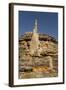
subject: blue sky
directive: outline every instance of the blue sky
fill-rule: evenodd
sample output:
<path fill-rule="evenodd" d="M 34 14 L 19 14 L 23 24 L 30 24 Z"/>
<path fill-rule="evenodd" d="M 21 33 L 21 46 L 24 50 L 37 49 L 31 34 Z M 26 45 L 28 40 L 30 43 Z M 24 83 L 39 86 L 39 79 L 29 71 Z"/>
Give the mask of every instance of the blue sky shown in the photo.
<path fill-rule="evenodd" d="M 41 33 L 47 34 L 55 38 L 56 39 L 58 39 L 58 13 L 46 12 L 39 12 L 25 11 L 19 11 L 19 37 L 26 32 L 32 32 L 33 30 L 34 23 L 36 16 L 38 19 L 38 32 Z"/>

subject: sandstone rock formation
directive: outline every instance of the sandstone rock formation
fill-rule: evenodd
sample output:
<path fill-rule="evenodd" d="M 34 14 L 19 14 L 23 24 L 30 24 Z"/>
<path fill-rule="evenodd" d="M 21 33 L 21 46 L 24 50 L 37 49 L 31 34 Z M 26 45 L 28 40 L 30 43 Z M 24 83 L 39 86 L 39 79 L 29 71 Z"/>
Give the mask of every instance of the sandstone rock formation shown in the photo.
<path fill-rule="evenodd" d="M 38 50 L 33 53 L 35 54 L 31 55 L 30 50 L 31 40 L 33 33 L 31 32 L 26 32 L 25 34 L 20 37 L 19 42 L 19 78 L 35 78 L 40 77 L 38 78 L 43 77 L 54 77 L 58 76 L 58 42 L 52 37 L 48 35 L 44 34 L 39 34 L 38 36 L 40 44 Z M 40 54 L 40 55 L 38 54 L 39 52 Z"/>

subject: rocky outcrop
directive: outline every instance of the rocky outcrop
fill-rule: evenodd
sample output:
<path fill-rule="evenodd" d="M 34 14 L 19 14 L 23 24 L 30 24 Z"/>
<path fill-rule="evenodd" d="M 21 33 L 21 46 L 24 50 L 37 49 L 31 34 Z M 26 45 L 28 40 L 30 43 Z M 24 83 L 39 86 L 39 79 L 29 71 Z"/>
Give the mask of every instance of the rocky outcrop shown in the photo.
<path fill-rule="evenodd" d="M 46 41 L 51 41 L 57 43 L 57 40 L 54 38 L 46 34 L 39 34 L 38 32 L 39 36 L 39 40 Z M 19 41 L 24 40 L 28 41 L 29 39 L 30 41 L 33 33 L 31 32 L 26 32 L 25 34 L 20 37 Z"/>
<path fill-rule="evenodd" d="M 34 53 L 34 54 L 32 57 L 30 53 L 30 48 L 31 38 L 33 33 L 32 32 L 28 32 L 26 33 L 20 37 L 19 42 L 19 78 L 28 78 L 43 77 L 53 77 L 58 75 L 58 42 L 52 37 L 48 35 L 44 34 L 39 34 L 39 39 L 41 48 L 37 50 L 39 50 L 39 51 Z M 41 52 L 39 56 L 38 53 L 38 52 Z"/>

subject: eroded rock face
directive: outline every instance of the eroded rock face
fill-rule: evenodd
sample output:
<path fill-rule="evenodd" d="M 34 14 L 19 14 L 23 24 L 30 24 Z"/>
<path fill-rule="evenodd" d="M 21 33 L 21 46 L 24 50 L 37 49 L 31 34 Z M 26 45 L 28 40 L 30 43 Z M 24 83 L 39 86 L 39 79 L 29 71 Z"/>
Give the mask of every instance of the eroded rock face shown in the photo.
<path fill-rule="evenodd" d="M 19 40 L 19 78 L 35 78 L 40 77 L 38 78 L 43 77 L 53 77 L 58 75 L 58 42 L 52 37 L 45 34 L 39 34 L 39 40 L 40 44 L 37 51 L 33 53 L 35 54 L 31 55 L 30 51 L 31 39 L 33 33 L 31 32 L 27 32 L 29 33 L 25 33 Z"/>

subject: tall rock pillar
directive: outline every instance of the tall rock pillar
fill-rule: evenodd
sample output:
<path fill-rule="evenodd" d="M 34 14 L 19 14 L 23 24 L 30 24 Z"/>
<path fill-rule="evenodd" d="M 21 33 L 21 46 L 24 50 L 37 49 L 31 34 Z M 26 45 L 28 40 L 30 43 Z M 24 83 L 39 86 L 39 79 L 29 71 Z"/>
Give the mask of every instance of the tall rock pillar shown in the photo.
<path fill-rule="evenodd" d="M 36 52 L 38 51 L 40 41 L 39 43 L 39 39 L 38 28 L 38 23 L 36 18 L 34 24 L 33 32 L 30 45 L 30 54 L 32 55 Z"/>

